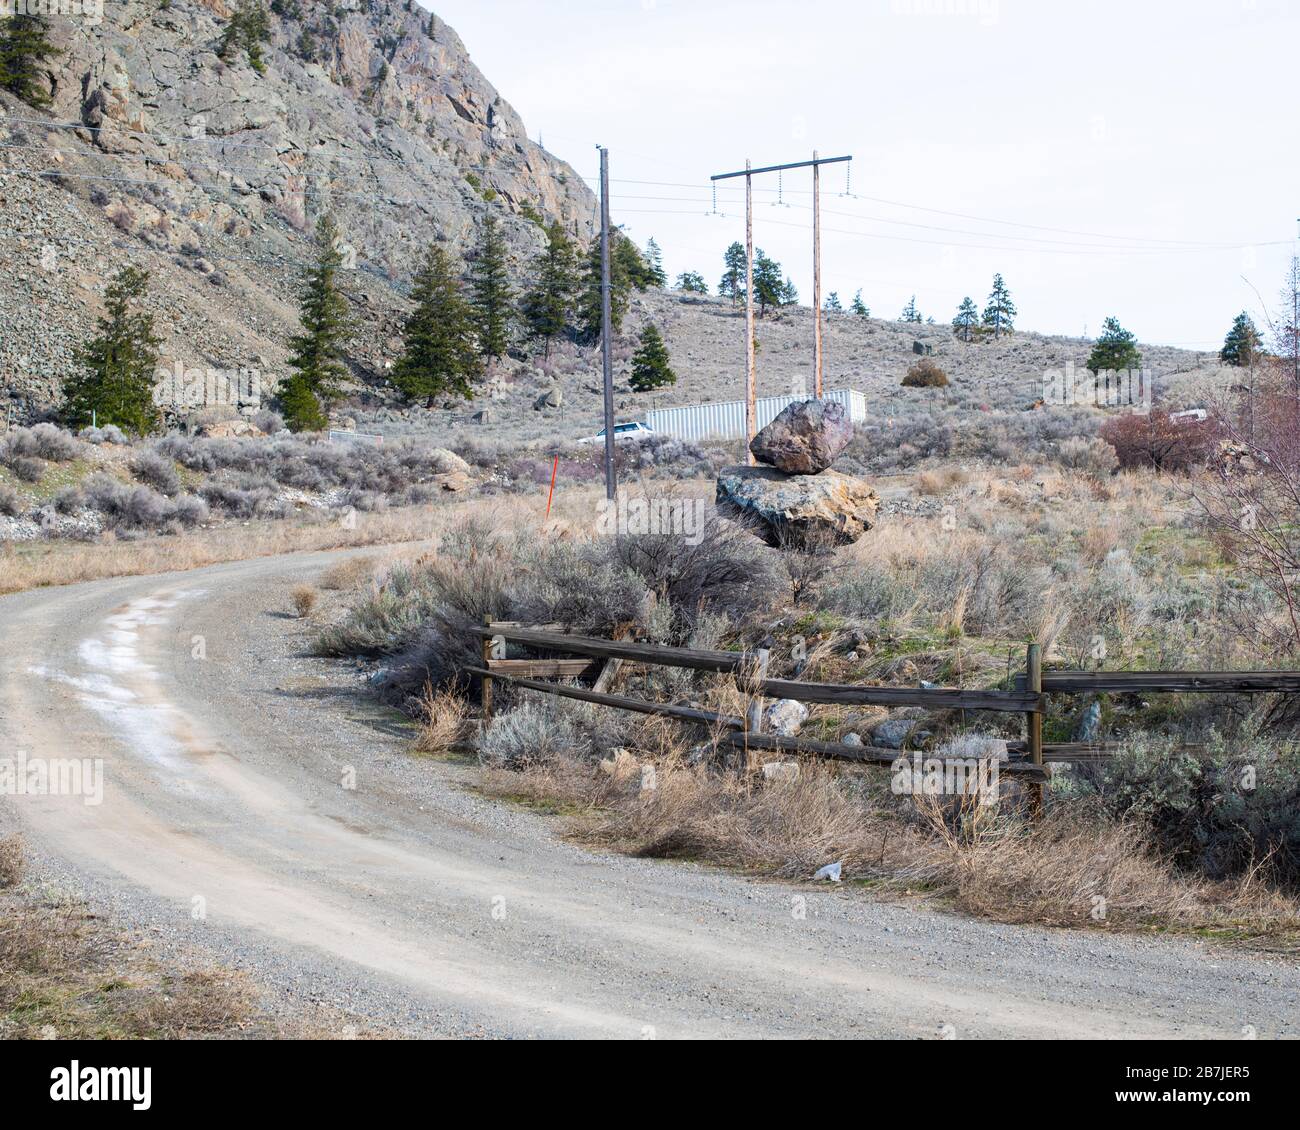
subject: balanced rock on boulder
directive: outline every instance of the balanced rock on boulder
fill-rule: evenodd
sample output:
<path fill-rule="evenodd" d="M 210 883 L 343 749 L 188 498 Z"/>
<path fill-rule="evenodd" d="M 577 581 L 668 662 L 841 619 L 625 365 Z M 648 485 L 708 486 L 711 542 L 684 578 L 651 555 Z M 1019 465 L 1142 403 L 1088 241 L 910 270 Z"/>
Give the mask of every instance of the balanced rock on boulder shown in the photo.
<path fill-rule="evenodd" d="M 749 449 L 759 461 L 791 474 L 815 475 L 829 468 L 850 443 L 854 434 L 852 422 L 843 404 L 830 400 L 814 400 L 790 405 L 753 439 Z"/>
<path fill-rule="evenodd" d="M 873 527 L 880 502 L 878 495 L 864 480 L 832 471 L 806 475 L 790 475 L 770 467 L 736 467 L 722 470 L 717 481 L 717 505 L 723 514 L 752 522 L 755 532 L 770 544 L 803 547 L 853 544 Z"/>

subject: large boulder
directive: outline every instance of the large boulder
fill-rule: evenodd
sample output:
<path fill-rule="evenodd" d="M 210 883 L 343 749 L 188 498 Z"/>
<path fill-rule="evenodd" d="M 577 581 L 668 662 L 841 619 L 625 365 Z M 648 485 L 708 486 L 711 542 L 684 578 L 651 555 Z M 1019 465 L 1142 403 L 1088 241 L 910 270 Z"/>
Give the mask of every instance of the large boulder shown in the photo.
<path fill-rule="evenodd" d="M 849 414 L 842 403 L 830 400 L 814 400 L 790 405 L 753 439 L 749 448 L 759 461 L 791 474 L 813 475 L 828 469 L 853 439 L 854 431 Z"/>
<path fill-rule="evenodd" d="M 817 475 L 788 475 L 771 467 L 736 467 L 723 470 L 718 477 L 716 500 L 721 513 L 747 521 L 768 544 L 807 548 L 817 548 L 854 543 L 873 527 L 879 504 L 878 495 L 865 480 L 829 470 Z"/>

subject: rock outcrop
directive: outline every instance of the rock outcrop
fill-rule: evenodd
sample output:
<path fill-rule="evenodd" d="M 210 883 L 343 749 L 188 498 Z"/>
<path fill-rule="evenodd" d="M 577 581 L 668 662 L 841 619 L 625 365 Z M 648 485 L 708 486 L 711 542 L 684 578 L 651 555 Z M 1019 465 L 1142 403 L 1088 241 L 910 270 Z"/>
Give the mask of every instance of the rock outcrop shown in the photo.
<path fill-rule="evenodd" d="M 813 400 L 790 405 L 753 439 L 749 449 L 759 461 L 789 474 L 814 475 L 829 469 L 853 439 L 853 426 L 847 410 L 840 402 L 831 400 Z"/>
<path fill-rule="evenodd" d="M 721 471 L 717 483 L 717 504 L 724 514 L 752 522 L 754 528 L 768 543 L 806 549 L 854 543 L 873 527 L 880 502 L 876 491 L 862 479 L 828 470 L 816 475 L 789 475 L 770 467 L 736 467 Z"/>
<path fill-rule="evenodd" d="M 287 338 L 297 330 L 298 294 L 317 217 L 330 211 L 339 223 L 345 264 L 342 285 L 357 314 L 347 361 L 358 384 L 380 388 L 406 313 L 408 282 L 429 245 L 439 244 L 462 256 L 476 243 L 486 216 L 497 217 L 517 271 L 546 243 L 542 225 L 556 220 L 580 240 L 590 237 L 596 217 L 596 200 L 577 172 L 530 140 L 521 119 L 475 66 L 455 31 L 417 5 L 349 0 L 268 5 L 271 38 L 258 68 L 241 48 L 222 59 L 219 46 L 237 5 L 231 0 L 122 0 L 104 6 L 101 22 L 59 18 L 50 25 L 60 55 L 49 63 L 49 110 L 37 110 L 0 91 L 0 260 L 11 273 L 0 293 L 0 415 L 13 407 L 21 421 L 52 403 L 100 309 L 107 280 L 129 262 L 151 271 L 148 305 L 162 335 L 161 364 L 224 370 L 259 367 L 268 387 L 283 375 Z"/>

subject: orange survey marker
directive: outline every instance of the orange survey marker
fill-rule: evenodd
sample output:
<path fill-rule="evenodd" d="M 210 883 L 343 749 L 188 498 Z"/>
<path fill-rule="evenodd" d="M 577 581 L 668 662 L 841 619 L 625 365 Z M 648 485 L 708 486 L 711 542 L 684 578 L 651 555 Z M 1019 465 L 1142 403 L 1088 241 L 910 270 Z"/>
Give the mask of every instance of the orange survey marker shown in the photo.
<path fill-rule="evenodd" d="M 546 515 L 548 521 L 551 511 L 557 473 L 559 456 L 556 454 L 553 465 L 553 469 L 547 506 Z"/>

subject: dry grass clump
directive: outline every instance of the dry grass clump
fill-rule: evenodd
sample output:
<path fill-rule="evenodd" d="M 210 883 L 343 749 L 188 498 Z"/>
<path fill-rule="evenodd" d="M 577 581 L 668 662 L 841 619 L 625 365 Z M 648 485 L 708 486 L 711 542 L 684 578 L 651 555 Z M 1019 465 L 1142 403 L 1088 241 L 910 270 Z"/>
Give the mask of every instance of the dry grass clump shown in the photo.
<path fill-rule="evenodd" d="M 318 595 L 315 589 L 309 585 L 302 584 L 294 587 L 291 593 L 291 601 L 295 612 L 299 619 L 309 618 L 317 604 Z"/>
<path fill-rule="evenodd" d="M 25 864 L 23 844 L 19 836 L 13 835 L 0 840 L 0 890 L 8 889 L 16 886 L 21 881 Z"/>
<path fill-rule="evenodd" d="M 376 565 L 376 559 L 371 556 L 350 557 L 332 566 L 321 575 L 318 581 L 318 587 L 323 590 L 332 591 L 350 591 L 358 588 L 370 578 Z"/>
<path fill-rule="evenodd" d="M 418 734 L 414 747 L 417 752 L 428 754 L 446 754 L 464 740 L 467 730 L 467 709 L 464 699 L 448 689 L 435 691 L 431 683 L 426 683 L 420 702 L 420 717 Z"/>
<path fill-rule="evenodd" d="M 910 367 L 902 382 L 902 387 L 921 388 L 931 388 L 948 387 L 950 383 L 948 376 L 934 361 L 928 358 L 924 358 Z"/>

